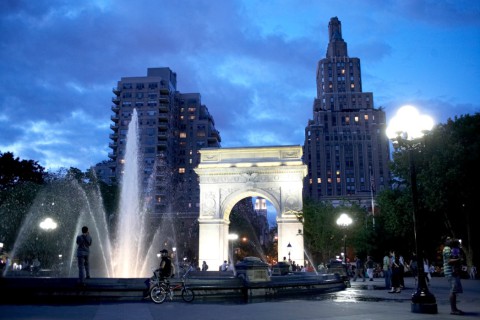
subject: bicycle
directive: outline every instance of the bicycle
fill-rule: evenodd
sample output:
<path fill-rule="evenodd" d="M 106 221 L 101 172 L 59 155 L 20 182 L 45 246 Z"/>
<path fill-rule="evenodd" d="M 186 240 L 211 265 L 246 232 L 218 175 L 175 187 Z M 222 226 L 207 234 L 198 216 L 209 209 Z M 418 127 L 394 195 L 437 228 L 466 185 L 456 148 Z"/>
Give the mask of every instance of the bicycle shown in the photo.
<path fill-rule="evenodd" d="M 186 277 L 189 272 L 187 271 L 182 277 L 181 283 L 173 285 L 171 285 L 168 279 L 160 279 L 160 278 L 155 271 L 153 276 L 149 282 L 154 285 L 150 290 L 149 294 L 151 299 L 154 303 L 160 304 L 164 302 L 168 296 L 171 301 L 173 301 L 174 291 L 181 289 L 181 298 L 186 302 L 192 302 L 195 297 L 194 293 L 186 284 Z"/>

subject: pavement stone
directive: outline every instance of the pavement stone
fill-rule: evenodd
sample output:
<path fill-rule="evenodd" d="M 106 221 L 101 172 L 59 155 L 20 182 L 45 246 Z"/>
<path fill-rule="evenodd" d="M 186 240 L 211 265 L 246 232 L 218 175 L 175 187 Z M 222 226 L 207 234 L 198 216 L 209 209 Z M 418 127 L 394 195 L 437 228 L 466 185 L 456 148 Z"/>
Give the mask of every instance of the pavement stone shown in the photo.
<path fill-rule="evenodd" d="M 136 320 L 191 319 L 199 320 L 210 319 L 233 320 L 239 319 L 311 320 L 316 319 L 361 320 L 391 320 L 456 319 L 460 318 L 471 319 L 480 319 L 480 280 L 462 280 L 464 293 L 458 295 L 458 307 L 467 313 L 463 316 L 450 315 L 450 309 L 448 299 L 448 284 L 445 278 L 433 278 L 430 285 L 430 290 L 436 297 L 438 309 L 438 314 L 419 314 L 410 312 L 410 297 L 415 291 L 414 278 L 405 278 L 406 288 L 399 294 L 389 294 L 383 286 L 383 279 L 376 279 L 372 282 L 352 282 L 352 287 L 343 291 L 314 295 L 293 296 L 267 300 L 256 300 L 246 303 L 238 300 L 206 301 L 196 300 L 192 303 L 186 303 L 177 297 L 160 305 L 155 304 L 149 301 L 127 302 L 107 302 L 74 304 L 39 304 L 19 305 L 9 304 L 0 305 L 0 319 L 18 320 L 22 319 L 49 320 L 61 319 L 110 320 L 132 319 Z"/>

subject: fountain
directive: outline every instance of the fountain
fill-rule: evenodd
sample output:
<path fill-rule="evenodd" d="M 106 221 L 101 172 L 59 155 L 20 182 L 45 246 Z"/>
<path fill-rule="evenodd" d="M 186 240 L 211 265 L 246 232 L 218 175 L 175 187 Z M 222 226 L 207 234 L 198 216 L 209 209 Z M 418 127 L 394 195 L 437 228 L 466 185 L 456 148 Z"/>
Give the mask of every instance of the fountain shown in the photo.
<path fill-rule="evenodd" d="M 139 139 L 138 116 L 135 108 L 128 129 L 125 157 L 124 173 L 121 184 L 121 191 L 118 216 L 112 221 L 107 219 L 98 186 L 94 183 L 82 184 L 74 179 L 60 179 L 53 181 L 38 194 L 18 233 L 13 250 L 10 254 L 11 257 L 30 261 L 37 257 L 42 264 L 41 268 L 55 271 L 52 275 L 76 277 L 78 272 L 75 260 L 76 248 L 75 240 L 83 225 L 88 226 L 93 240 L 90 256 L 91 274 L 95 277 L 133 278 L 150 276 L 151 268 L 158 265 L 157 253 L 165 243 L 175 244 L 174 236 L 167 234 L 166 229 L 174 233 L 172 215 L 168 215 L 167 219 L 163 219 L 163 223 L 169 222 L 170 226 L 163 226 L 151 231 L 147 226 L 146 203 L 142 203 L 140 174 Z M 39 228 L 39 222 L 49 217 L 58 224 L 57 229 L 45 230 Z M 111 233 L 110 229 L 117 230 Z"/>

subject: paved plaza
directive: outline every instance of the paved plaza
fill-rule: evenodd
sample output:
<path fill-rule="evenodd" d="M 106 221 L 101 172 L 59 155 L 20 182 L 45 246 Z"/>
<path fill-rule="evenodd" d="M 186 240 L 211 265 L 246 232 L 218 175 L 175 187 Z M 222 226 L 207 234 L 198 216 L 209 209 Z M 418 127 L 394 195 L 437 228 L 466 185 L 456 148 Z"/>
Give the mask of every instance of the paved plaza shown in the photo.
<path fill-rule="evenodd" d="M 467 313 L 462 316 L 450 315 L 447 282 L 445 278 L 432 278 L 430 289 L 437 299 L 438 314 L 418 314 L 410 312 L 410 298 L 415 289 L 415 284 L 413 278 L 406 278 L 406 289 L 397 294 L 389 294 L 383 287 L 383 279 L 376 279 L 372 282 L 352 282 L 352 287 L 344 291 L 310 296 L 297 296 L 274 299 L 253 301 L 246 303 L 238 300 L 228 299 L 221 301 L 203 301 L 198 299 L 191 303 L 185 303 L 178 297 L 159 306 L 147 300 L 141 301 L 111 302 L 75 304 L 0 305 L 0 319 L 16 320 L 21 319 L 34 319 L 41 320 L 68 319 L 72 320 L 81 319 L 89 320 L 132 319 L 136 320 L 169 319 L 175 320 L 184 319 L 220 319 L 224 320 L 237 319 L 273 319 L 277 320 L 288 319 L 303 320 L 324 319 L 357 320 L 361 319 L 386 320 L 456 319 L 460 318 L 471 319 L 480 319 L 480 280 L 462 280 L 465 292 L 458 297 L 458 307 Z"/>

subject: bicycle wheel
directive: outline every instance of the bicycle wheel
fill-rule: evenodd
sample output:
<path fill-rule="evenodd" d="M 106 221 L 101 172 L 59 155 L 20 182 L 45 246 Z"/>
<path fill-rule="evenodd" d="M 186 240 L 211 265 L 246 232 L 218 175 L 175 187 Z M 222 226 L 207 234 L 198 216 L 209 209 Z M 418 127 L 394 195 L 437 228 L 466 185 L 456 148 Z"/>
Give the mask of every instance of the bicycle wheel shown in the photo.
<path fill-rule="evenodd" d="M 154 303 L 160 304 L 164 302 L 167 296 L 167 292 L 166 291 L 163 287 L 155 285 L 150 291 L 150 297 Z"/>
<path fill-rule="evenodd" d="M 187 288 L 183 288 L 181 292 L 182 299 L 186 302 L 191 302 L 193 301 L 195 297 L 194 293 L 191 289 Z"/>

